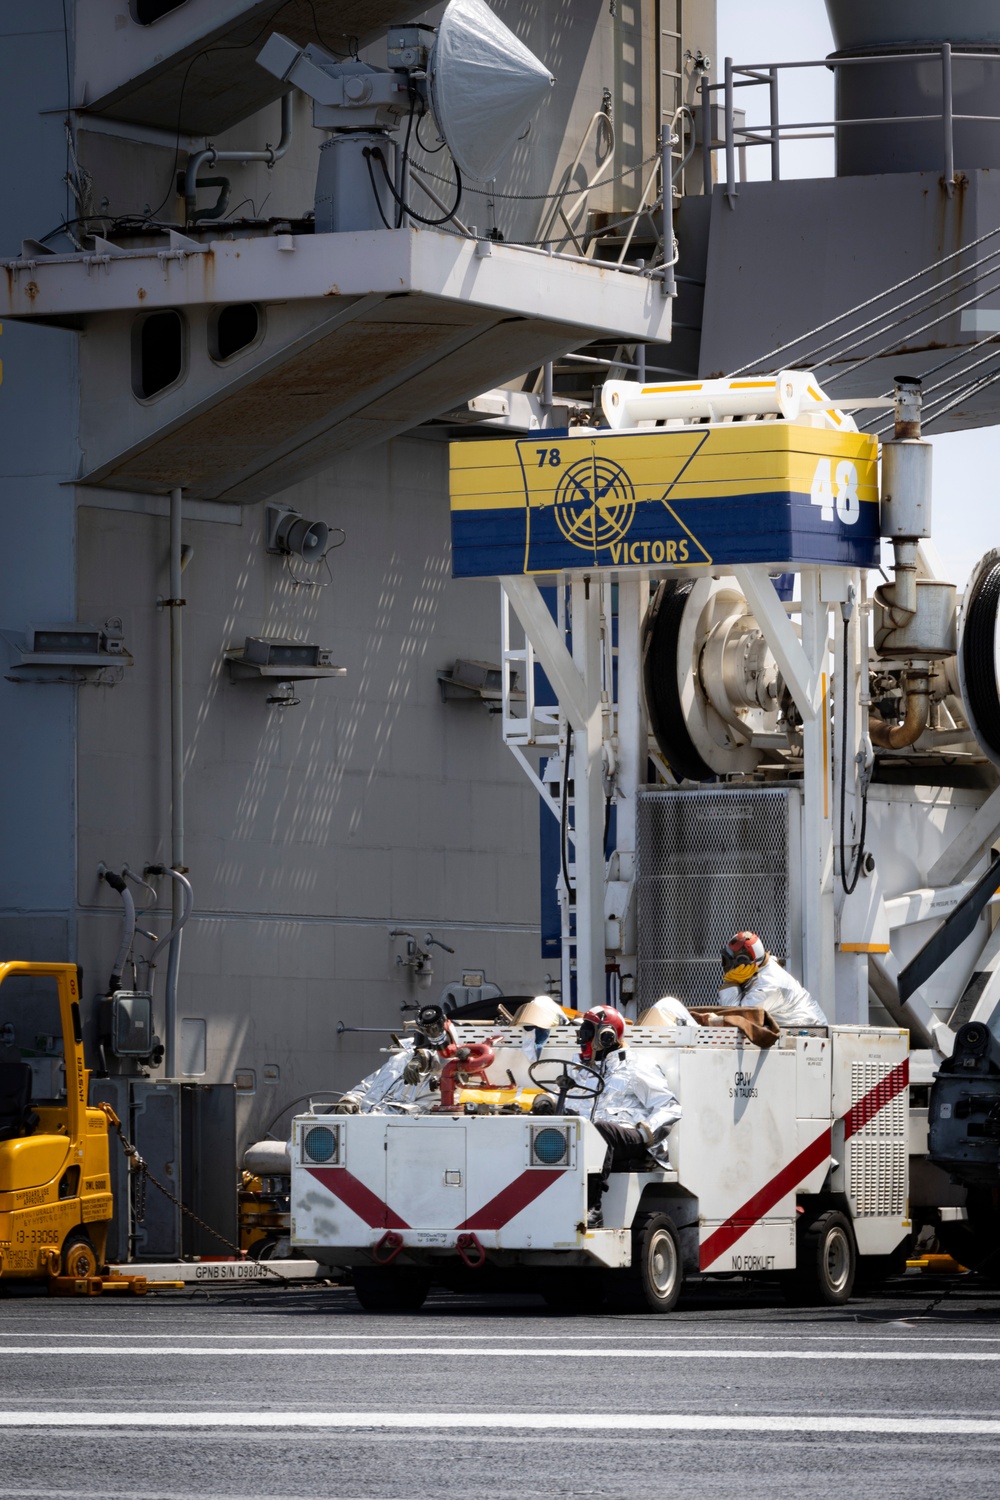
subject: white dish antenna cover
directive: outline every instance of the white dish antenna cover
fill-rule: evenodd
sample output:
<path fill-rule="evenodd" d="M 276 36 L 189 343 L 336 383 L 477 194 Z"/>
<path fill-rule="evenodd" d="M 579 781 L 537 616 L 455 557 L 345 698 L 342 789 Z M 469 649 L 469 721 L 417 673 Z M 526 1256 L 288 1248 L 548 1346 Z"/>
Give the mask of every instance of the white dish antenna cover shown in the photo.
<path fill-rule="evenodd" d="M 441 21 L 429 63 L 431 105 L 435 119 L 459 169 L 474 180 L 488 180 L 495 176 L 500 164 L 555 81 L 546 66 L 479 0 L 451 0 Z"/>

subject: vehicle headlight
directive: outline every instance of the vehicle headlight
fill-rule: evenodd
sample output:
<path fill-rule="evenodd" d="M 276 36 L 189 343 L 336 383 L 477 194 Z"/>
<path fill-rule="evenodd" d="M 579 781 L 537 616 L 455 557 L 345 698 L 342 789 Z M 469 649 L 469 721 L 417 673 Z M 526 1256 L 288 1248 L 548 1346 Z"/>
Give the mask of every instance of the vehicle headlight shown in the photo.
<path fill-rule="evenodd" d="M 325 1163 L 336 1162 L 339 1155 L 339 1133 L 337 1129 L 322 1125 L 308 1128 L 303 1136 L 303 1156 L 306 1160 Z"/>
<path fill-rule="evenodd" d="M 548 1126 L 533 1129 L 531 1146 L 533 1159 L 545 1165 L 556 1165 L 568 1160 L 569 1146 L 566 1130 Z"/>

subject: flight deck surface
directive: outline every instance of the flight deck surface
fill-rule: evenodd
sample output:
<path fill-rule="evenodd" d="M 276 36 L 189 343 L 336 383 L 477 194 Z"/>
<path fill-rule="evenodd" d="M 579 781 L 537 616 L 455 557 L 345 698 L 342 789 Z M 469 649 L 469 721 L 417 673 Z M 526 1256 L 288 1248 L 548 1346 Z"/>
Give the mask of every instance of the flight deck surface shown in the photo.
<path fill-rule="evenodd" d="M 699 1497 L 833 1496 L 863 1484 L 886 1500 L 942 1492 L 959 1481 L 968 1500 L 995 1496 L 997 1367 L 1000 1363 L 1000 1293 L 973 1280 L 911 1273 L 843 1309 L 768 1307 L 769 1291 L 737 1280 L 693 1288 L 672 1316 L 556 1316 L 534 1296 L 484 1297 L 434 1293 L 417 1316 L 365 1315 L 348 1289 L 335 1287 L 204 1287 L 127 1302 L 50 1300 L 38 1294 L 13 1293 L 0 1310 L 4 1463 L 0 1495 L 105 1500 L 392 1500 L 496 1494 L 626 1497 L 669 1490 Z"/>

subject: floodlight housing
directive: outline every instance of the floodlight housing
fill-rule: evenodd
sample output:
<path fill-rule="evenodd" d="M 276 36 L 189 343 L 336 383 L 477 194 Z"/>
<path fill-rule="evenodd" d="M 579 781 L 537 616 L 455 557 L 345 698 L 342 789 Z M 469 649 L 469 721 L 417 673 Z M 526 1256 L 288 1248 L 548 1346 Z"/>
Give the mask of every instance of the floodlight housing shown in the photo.
<path fill-rule="evenodd" d="M 477 180 L 491 179 L 555 81 L 548 69 L 481 0 L 451 0 L 441 20 L 428 65 L 429 101 L 436 122 L 460 171 Z"/>

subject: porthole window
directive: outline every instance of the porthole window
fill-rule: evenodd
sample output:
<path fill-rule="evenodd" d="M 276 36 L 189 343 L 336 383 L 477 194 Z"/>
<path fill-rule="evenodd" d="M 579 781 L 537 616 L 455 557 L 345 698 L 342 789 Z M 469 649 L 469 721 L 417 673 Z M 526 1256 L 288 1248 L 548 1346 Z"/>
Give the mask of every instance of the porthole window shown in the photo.
<path fill-rule="evenodd" d="M 134 322 L 132 337 L 132 386 L 135 396 L 140 399 L 148 399 L 173 385 L 181 378 L 184 367 L 185 343 L 185 324 L 180 314 L 173 309 L 141 315 Z"/>
<path fill-rule="evenodd" d="M 140 25 L 149 25 L 175 10 L 188 1 L 186 0 L 129 0 L 129 11 L 133 21 Z"/>
<path fill-rule="evenodd" d="M 253 303 L 229 304 L 214 310 L 210 317 L 208 331 L 210 356 L 216 362 L 224 362 L 254 344 L 258 339 L 262 330 L 262 319 L 260 309 Z"/>

